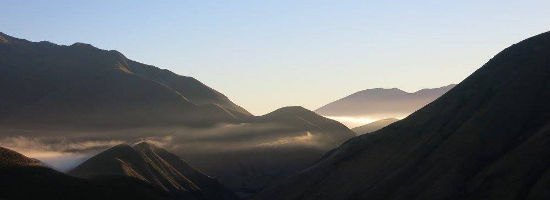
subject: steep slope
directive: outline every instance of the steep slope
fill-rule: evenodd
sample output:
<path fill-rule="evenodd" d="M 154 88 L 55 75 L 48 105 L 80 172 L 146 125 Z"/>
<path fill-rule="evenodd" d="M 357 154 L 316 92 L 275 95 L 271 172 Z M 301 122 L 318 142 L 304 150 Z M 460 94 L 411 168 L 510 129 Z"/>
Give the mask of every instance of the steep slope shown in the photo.
<path fill-rule="evenodd" d="M 550 59 L 550 31 L 525 40 L 502 51 L 482 67 L 443 96 L 406 118 L 372 134 L 367 134 L 350 140 L 325 157 L 326 158 L 308 170 L 264 192 L 258 199 L 549 199 L 550 175 Z"/>
<path fill-rule="evenodd" d="M 0 43 L 0 92 L 7 95 L 0 100 L 0 119 L 1 125 L 12 127 L 19 123 L 24 127 L 35 125 L 59 126 L 64 125 L 101 127 L 106 126 L 157 126 L 162 125 L 206 123 L 237 121 L 239 117 L 251 116 L 247 111 L 232 103 L 227 97 L 192 78 L 177 75 L 167 70 L 162 70 L 152 66 L 142 64 L 128 59 L 118 52 L 98 49 L 88 44 L 76 43 L 70 46 L 61 46 L 46 42 L 30 42 L 0 33 L 5 42 Z M 208 107 L 208 105 L 216 105 L 215 109 Z"/>
<path fill-rule="evenodd" d="M 171 199 L 168 194 L 157 188 L 136 179 L 125 177 L 102 177 L 91 180 L 87 180 L 71 177 L 46 167 L 41 166 L 37 161 L 24 156 L 14 151 L 0 147 L 0 199 L 91 199 L 139 199 L 162 200 Z"/>
<path fill-rule="evenodd" d="M 389 119 L 384 119 L 380 120 L 367 124 L 357 127 L 356 127 L 351 130 L 358 134 L 364 134 L 373 132 L 385 127 L 397 121 L 399 121 L 399 119 L 393 118 L 387 118 Z"/>
<path fill-rule="evenodd" d="M 409 93 L 396 88 L 389 89 L 377 88 L 360 91 L 325 105 L 315 110 L 316 113 L 325 116 L 344 116 L 348 117 L 355 116 L 361 116 L 374 119 L 395 118 L 403 118 L 441 96 L 456 85 L 452 84 L 444 87 L 429 89 L 423 89 L 413 93 Z"/>
<path fill-rule="evenodd" d="M 118 145 L 95 156 L 86 161 L 68 173 L 77 177 L 88 178 L 93 178 L 98 176 L 115 175 L 129 176 L 158 186 L 171 193 L 177 198 L 188 199 L 236 199 L 236 196 L 226 189 L 214 179 L 203 174 L 190 166 L 174 154 L 170 153 L 165 150 L 144 142 L 143 142 L 132 147 L 124 144 Z"/>
<path fill-rule="evenodd" d="M 128 60 L 128 68 L 130 71 L 148 79 L 153 80 L 163 85 L 165 85 L 184 95 L 188 100 L 198 105 L 205 105 L 212 104 L 219 105 L 232 111 L 236 111 L 239 115 L 250 116 L 251 114 L 243 108 L 233 103 L 223 94 L 209 87 L 192 77 L 180 76 L 168 70 L 163 70 L 149 65 L 145 65 L 134 61 Z"/>

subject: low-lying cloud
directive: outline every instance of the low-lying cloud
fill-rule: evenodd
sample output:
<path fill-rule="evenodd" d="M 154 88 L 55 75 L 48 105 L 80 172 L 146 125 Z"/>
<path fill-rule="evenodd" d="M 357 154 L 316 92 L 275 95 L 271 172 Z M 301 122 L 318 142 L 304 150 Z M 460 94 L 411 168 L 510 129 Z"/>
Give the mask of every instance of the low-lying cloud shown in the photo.
<path fill-rule="evenodd" d="M 99 151 L 100 151 L 123 142 L 114 140 L 112 141 L 93 141 L 95 140 L 86 141 L 70 140 L 63 137 L 58 138 L 54 137 L 32 137 L 17 136 L 13 137 L 7 137 L 0 139 L 0 146 L 8 148 L 23 154 L 25 156 L 37 159 L 57 170 L 64 171 L 71 169 Z"/>
<path fill-rule="evenodd" d="M 61 132 L 25 131 L 24 134 L 19 135 L 14 131 L 7 135 L 0 136 L 0 146 L 12 149 L 30 157 L 38 159 L 55 169 L 62 171 L 67 171 L 94 155 L 109 148 L 122 143 L 134 144 L 142 141 L 146 141 L 167 149 L 186 159 L 197 161 L 209 156 L 219 156 L 226 153 L 241 153 L 256 149 L 275 149 L 283 147 L 294 148 L 301 147 L 317 149 L 327 148 L 322 135 L 315 132 L 303 130 L 277 123 L 242 123 L 240 124 L 221 124 L 215 127 L 203 128 L 173 127 L 151 128 L 140 128 L 120 130 L 100 131 L 67 131 Z"/>

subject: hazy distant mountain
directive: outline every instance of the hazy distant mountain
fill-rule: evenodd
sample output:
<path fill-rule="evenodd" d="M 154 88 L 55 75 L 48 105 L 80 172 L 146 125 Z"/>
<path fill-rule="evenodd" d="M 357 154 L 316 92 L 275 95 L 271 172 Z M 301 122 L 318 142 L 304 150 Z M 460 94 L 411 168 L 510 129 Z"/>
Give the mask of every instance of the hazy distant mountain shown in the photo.
<path fill-rule="evenodd" d="M 366 134 L 350 140 L 326 156 L 324 160 L 300 174 L 263 193 L 258 199 L 416 199 L 550 199 L 550 102 L 550 31 L 525 40 L 502 51 L 474 73 L 440 98 L 419 110 L 406 118 L 372 134 Z"/>
<path fill-rule="evenodd" d="M 393 118 L 387 118 L 389 119 L 384 119 L 380 120 L 367 124 L 357 127 L 356 127 L 351 130 L 358 134 L 364 134 L 373 132 L 385 127 L 397 121 L 399 121 L 399 119 Z"/>
<path fill-rule="evenodd" d="M 118 145 L 103 152 L 89 159 L 68 173 L 78 177 L 87 178 L 91 178 L 99 176 L 116 175 L 128 176 L 156 185 L 173 194 L 175 197 L 185 199 L 214 199 L 218 200 L 227 199 L 237 199 L 236 195 L 222 186 L 218 181 L 203 174 L 189 165 L 179 157 L 163 149 L 148 143 L 142 142 L 133 147 L 125 144 Z"/>
<path fill-rule="evenodd" d="M 24 156 L 14 151 L 0 147 L 0 199 L 19 199 L 23 200 L 46 199 L 122 199 L 133 199 L 164 200 L 171 199 L 169 195 L 161 190 L 137 179 L 126 177 L 106 176 L 88 180 L 72 177 L 43 166 L 38 161 Z"/>
<path fill-rule="evenodd" d="M 439 97 L 455 86 L 455 83 L 444 87 L 429 89 L 423 89 L 413 93 L 409 93 L 396 88 L 388 89 L 377 88 L 360 91 L 330 103 L 315 110 L 315 112 L 323 116 L 344 117 L 363 117 L 373 119 L 398 118 L 403 118 Z"/>
<path fill-rule="evenodd" d="M 136 62 L 128 59 L 119 52 L 98 49 L 88 44 L 78 43 L 68 46 L 57 45 L 47 42 L 30 42 L 0 33 L 2 40 L 0 44 L 0 93 L 5 94 L 0 100 L 0 123 L 12 127 L 18 124 L 28 129 L 29 125 L 52 126 L 64 125 L 101 127 L 114 126 L 151 126 L 181 124 L 193 125 L 218 122 L 235 121 L 242 117 L 251 116 L 247 111 L 231 102 L 227 97 L 193 78 L 180 76 L 169 71 Z"/>

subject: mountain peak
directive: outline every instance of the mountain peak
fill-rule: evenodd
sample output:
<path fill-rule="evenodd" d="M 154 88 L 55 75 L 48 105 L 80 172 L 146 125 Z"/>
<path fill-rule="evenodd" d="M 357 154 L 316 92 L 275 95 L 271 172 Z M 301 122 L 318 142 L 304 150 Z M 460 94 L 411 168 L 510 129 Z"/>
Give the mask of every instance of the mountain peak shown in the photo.
<path fill-rule="evenodd" d="M 132 146 L 125 144 L 120 144 L 96 155 L 86 161 L 68 173 L 77 177 L 88 178 L 113 175 L 133 177 L 153 184 L 171 193 L 177 197 L 188 197 L 192 196 L 196 199 L 225 199 L 219 197 L 229 197 L 227 199 L 235 199 L 233 193 L 224 188 L 221 184 L 191 167 L 177 156 L 149 142 L 142 141 Z"/>
<path fill-rule="evenodd" d="M 286 107 L 282 107 L 272 112 L 311 112 L 311 111 L 301 106 L 284 106 Z"/>
<path fill-rule="evenodd" d="M 411 113 L 439 97 L 449 90 L 454 87 L 454 84 L 449 85 L 438 88 L 431 88 L 419 90 L 413 93 L 410 93 L 397 88 L 386 89 L 382 88 L 376 88 L 363 90 L 352 94 L 325 105 L 315 110 L 316 113 L 326 116 L 343 116 L 348 117 L 353 116 L 357 116 L 373 118 L 401 118 Z"/>
<path fill-rule="evenodd" d="M 116 145 L 110 148 L 109 150 L 114 151 L 125 150 L 129 150 L 133 148 L 128 144 L 122 143 L 117 145 Z"/>
<path fill-rule="evenodd" d="M 297 116 L 310 115 L 308 116 L 317 115 L 314 112 L 307 109 L 301 106 L 286 106 L 273 111 L 262 116 L 265 117 L 276 117 L 274 118 L 285 117 Z"/>
<path fill-rule="evenodd" d="M 77 42 L 69 46 L 73 47 L 86 48 L 90 48 L 97 49 L 96 47 L 92 45 L 87 43 Z"/>
<path fill-rule="evenodd" d="M 374 88 L 370 89 L 366 89 L 355 93 L 349 96 L 356 95 L 361 95 L 370 94 L 368 95 L 377 94 L 391 94 L 408 93 L 398 88 Z"/>
<path fill-rule="evenodd" d="M 146 141 L 141 141 L 143 142 L 140 142 L 134 145 L 133 148 L 137 150 L 142 150 L 153 151 L 157 149 L 161 149 L 161 148 L 151 143 Z"/>
<path fill-rule="evenodd" d="M 164 200 L 172 199 L 168 192 L 162 190 L 157 187 L 131 177 L 120 177 L 108 176 L 91 179 L 83 179 L 70 176 L 42 165 L 36 160 L 28 158 L 17 152 L 4 148 L 0 147 L 0 186 L 1 199 L 80 199 L 84 200 L 93 199 L 131 199 Z"/>

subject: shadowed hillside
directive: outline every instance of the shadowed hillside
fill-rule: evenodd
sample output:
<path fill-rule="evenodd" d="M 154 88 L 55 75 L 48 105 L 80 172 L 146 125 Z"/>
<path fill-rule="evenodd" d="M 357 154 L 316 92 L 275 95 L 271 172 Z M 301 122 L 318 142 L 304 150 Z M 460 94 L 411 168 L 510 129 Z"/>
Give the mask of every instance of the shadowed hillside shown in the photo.
<path fill-rule="evenodd" d="M 99 177 L 95 179 L 88 180 L 72 177 L 40 165 L 36 160 L 28 158 L 14 151 L 0 147 L 0 199 L 20 199 L 24 200 L 45 199 L 130 199 L 157 200 L 164 200 L 171 199 L 167 193 L 144 182 L 133 178 L 125 177 L 109 176 Z"/>
<path fill-rule="evenodd" d="M 406 118 L 374 133 L 360 136 L 346 142 L 313 167 L 262 193 L 256 199 L 448 199 L 550 199 L 550 173 L 550 100 L 550 31 L 525 40 L 502 51 L 474 73 L 443 96 Z"/>
<path fill-rule="evenodd" d="M 250 115 L 247 111 L 231 102 L 228 98 L 191 77 L 180 76 L 171 72 L 130 60 L 119 52 L 98 49 L 88 44 L 78 43 L 68 46 L 57 45 L 47 42 L 30 42 L 0 33 L 4 41 L 0 45 L 0 92 L 7 94 L 0 101 L 0 125 L 14 127 L 17 123 L 26 128 L 30 126 L 71 126 L 80 127 L 84 126 L 103 127 L 155 126 L 180 124 L 195 125 L 237 121 Z"/>
<path fill-rule="evenodd" d="M 223 187 L 218 181 L 203 174 L 190 166 L 177 156 L 153 145 L 145 142 L 142 142 L 132 147 L 124 144 L 118 145 L 95 156 L 86 161 L 68 173 L 77 177 L 88 178 L 92 178 L 100 176 L 107 176 L 118 175 L 131 177 L 156 185 L 169 192 L 179 199 L 238 199 L 233 193 Z"/>

